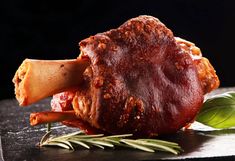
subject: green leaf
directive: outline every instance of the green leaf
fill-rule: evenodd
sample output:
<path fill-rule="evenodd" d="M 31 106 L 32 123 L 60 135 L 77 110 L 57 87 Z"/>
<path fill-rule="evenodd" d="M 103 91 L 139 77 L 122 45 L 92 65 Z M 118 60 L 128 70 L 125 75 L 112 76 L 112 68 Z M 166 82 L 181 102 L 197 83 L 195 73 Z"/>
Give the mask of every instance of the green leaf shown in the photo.
<path fill-rule="evenodd" d="M 84 140 L 87 142 L 93 145 L 96 144 L 97 145 L 110 147 L 114 147 L 114 145 L 106 141 L 98 140 L 93 139 L 91 140 Z"/>
<path fill-rule="evenodd" d="M 86 144 L 83 142 L 75 140 L 69 140 L 69 142 L 79 145 L 88 149 L 90 149 L 90 147 Z"/>
<path fill-rule="evenodd" d="M 71 132 L 73 133 L 63 135 L 56 138 L 56 139 L 60 139 L 67 138 L 74 136 L 79 136 L 80 134 L 84 134 L 83 131 L 77 131 L 75 132 Z"/>
<path fill-rule="evenodd" d="M 205 101 L 201 110 L 197 116 L 195 120 L 201 123 L 214 128 L 223 129 L 230 128 L 235 126 L 235 92 L 228 92 L 213 97 Z"/>
<path fill-rule="evenodd" d="M 161 140 L 155 139 L 137 139 L 139 140 L 148 141 L 146 142 L 151 142 L 159 144 L 167 145 L 174 146 L 178 146 L 178 144 L 173 142 Z"/>
<path fill-rule="evenodd" d="M 75 137 L 78 139 L 83 139 L 88 138 L 86 139 L 93 138 L 98 138 L 104 136 L 104 134 L 88 135 L 84 135 L 84 132 L 83 135 L 76 135 Z"/>
<path fill-rule="evenodd" d="M 42 146 L 56 146 L 61 147 L 66 149 L 70 149 L 70 148 L 67 144 L 55 142 L 48 142 L 50 143 L 42 144 Z"/>
<path fill-rule="evenodd" d="M 137 140 L 123 139 L 120 141 L 122 142 L 133 147 L 134 148 L 142 150 L 148 152 L 155 152 L 154 149 L 148 147 L 144 145 L 139 144 L 135 141 Z"/>
<path fill-rule="evenodd" d="M 52 131 L 47 131 L 49 132 L 46 132 L 45 136 L 44 134 L 39 143 L 39 145 L 41 145 L 50 138 L 51 132 Z"/>
<path fill-rule="evenodd" d="M 160 144 L 157 144 L 155 143 L 142 140 L 136 140 L 136 143 L 147 146 L 153 148 L 157 150 L 163 151 L 167 151 L 173 153 L 174 154 L 178 154 L 178 151 L 174 149 L 169 146 Z"/>
<path fill-rule="evenodd" d="M 70 142 L 68 141 L 61 141 L 61 143 L 63 143 L 67 145 L 73 150 L 74 150 L 74 148 Z"/>
<path fill-rule="evenodd" d="M 104 149 L 104 147 L 100 145 L 96 144 L 93 144 L 93 146 L 95 146 L 99 148 Z"/>
<path fill-rule="evenodd" d="M 137 139 L 140 141 L 144 141 L 148 143 L 152 143 L 157 145 L 161 145 L 175 149 L 179 151 L 182 151 L 181 147 L 176 143 L 162 140 L 154 139 Z"/>
<path fill-rule="evenodd" d="M 121 138 L 133 136 L 133 134 L 123 134 L 121 135 L 113 135 L 102 137 L 105 138 Z"/>

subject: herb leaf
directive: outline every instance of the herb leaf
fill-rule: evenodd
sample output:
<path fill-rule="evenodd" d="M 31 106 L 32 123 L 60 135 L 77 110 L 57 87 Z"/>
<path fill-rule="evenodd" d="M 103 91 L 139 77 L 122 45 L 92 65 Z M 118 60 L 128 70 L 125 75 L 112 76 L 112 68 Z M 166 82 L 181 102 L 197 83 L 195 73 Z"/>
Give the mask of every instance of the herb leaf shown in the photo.
<path fill-rule="evenodd" d="M 114 135 L 109 136 L 105 136 L 102 134 L 92 135 L 88 135 L 82 132 L 83 131 L 77 131 L 79 132 L 75 132 L 57 137 L 53 136 L 50 137 L 51 132 L 46 134 L 40 142 L 40 146 L 55 146 L 67 149 L 75 150 L 75 146 L 80 146 L 85 148 L 90 149 L 90 147 L 96 147 L 104 149 L 105 148 L 125 147 L 128 148 L 137 149 L 149 152 L 163 151 L 168 152 L 175 154 L 179 154 L 182 150 L 180 146 L 176 143 L 161 140 L 153 139 L 125 139 L 128 137 L 132 136 L 132 134 Z"/>
<path fill-rule="evenodd" d="M 235 92 L 229 92 L 218 95 L 217 95 L 205 101 L 201 110 L 198 115 L 197 114 L 196 121 L 197 121 L 208 126 L 215 128 L 221 129 L 230 128 L 235 126 Z"/>

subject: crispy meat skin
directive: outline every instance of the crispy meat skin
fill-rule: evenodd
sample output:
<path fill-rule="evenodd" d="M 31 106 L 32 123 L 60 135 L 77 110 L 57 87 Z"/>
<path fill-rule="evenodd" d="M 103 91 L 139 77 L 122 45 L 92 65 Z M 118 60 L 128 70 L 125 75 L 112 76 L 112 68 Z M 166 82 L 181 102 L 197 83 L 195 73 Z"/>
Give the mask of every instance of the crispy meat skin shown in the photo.
<path fill-rule="evenodd" d="M 177 44 L 180 45 L 181 49 L 183 50 L 192 57 L 194 63 L 197 69 L 199 79 L 204 92 L 204 94 L 208 93 L 215 89 L 219 87 L 220 82 L 218 77 L 213 67 L 210 63 L 208 59 L 204 57 L 202 57 L 202 54 L 199 48 L 194 45 L 196 44 L 193 43 L 177 37 L 175 37 Z"/>
<path fill-rule="evenodd" d="M 199 110 L 203 102 L 203 94 L 204 92 L 199 79 L 196 67 L 191 57 L 176 41 L 172 32 L 156 18 L 149 16 L 139 16 L 139 17 L 131 19 L 118 28 L 92 36 L 80 42 L 80 48 L 83 54 L 78 58 L 89 57 L 91 61 L 91 64 L 84 73 L 84 77 L 86 84 L 77 92 L 73 102 L 73 106 L 79 119 L 87 122 L 94 127 L 114 134 L 123 133 L 132 133 L 136 135 L 149 136 L 175 132 L 193 119 Z"/>

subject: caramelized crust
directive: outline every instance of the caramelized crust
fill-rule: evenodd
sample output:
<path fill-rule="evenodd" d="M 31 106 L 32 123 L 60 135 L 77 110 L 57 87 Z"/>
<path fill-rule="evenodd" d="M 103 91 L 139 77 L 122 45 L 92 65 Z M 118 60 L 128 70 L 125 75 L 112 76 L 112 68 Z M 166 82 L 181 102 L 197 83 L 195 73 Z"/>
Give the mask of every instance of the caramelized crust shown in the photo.
<path fill-rule="evenodd" d="M 87 72 L 84 73 L 84 78 L 86 83 L 83 88 L 77 92 L 73 104 L 74 109 L 79 119 L 87 122 L 94 127 L 114 134 L 123 133 L 132 133 L 136 135 L 149 136 L 175 132 L 193 119 L 199 110 L 202 104 L 205 91 L 201 84 L 197 69 L 193 59 L 190 55 L 188 51 L 183 49 L 180 44 L 176 41 L 172 32 L 156 18 L 149 16 L 139 16 L 139 17 L 131 19 L 118 28 L 92 36 L 80 42 L 80 48 L 82 52 L 80 58 L 85 57 L 89 57 L 91 64 Z"/>
<path fill-rule="evenodd" d="M 178 37 L 175 37 L 176 41 L 181 47 L 182 50 L 184 50 L 191 56 L 196 67 L 197 68 L 198 76 L 200 80 L 202 88 L 203 88 L 204 94 L 208 93 L 215 89 L 219 87 L 220 82 L 218 77 L 213 67 L 210 63 L 208 59 L 202 56 L 200 49 L 197 47 L 196 47 L 194 43 L 187 41 Z"/>

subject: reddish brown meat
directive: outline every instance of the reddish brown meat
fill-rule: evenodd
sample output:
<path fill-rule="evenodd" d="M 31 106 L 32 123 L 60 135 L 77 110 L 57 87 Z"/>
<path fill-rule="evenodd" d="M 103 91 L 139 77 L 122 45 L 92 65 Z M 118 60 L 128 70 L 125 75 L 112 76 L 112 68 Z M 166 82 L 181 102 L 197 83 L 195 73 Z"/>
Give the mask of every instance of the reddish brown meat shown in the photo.
<path fill-rule="evenodd" d="M 78 59 L 89 58 L 91 62 L 91 66 L 87 67 L 83 75 L 84 79 L 84 83 L 77 92 L 72 91 L 58 94 L 53 97 L 52 104 L 52 109 L 58 111 L 64 111 L 69 110 L 73 107 L 78 118 L 77 120 L 68 120 L 63 122 L 64 124 L 79 127 L 89 133 L 105 132 L 114 134 L 129 133 L 142 136 L 152 136 L 175 132 L 192 121 L 201 107 L 203 100 L 203 94 L 207 93 L 219 86 L 219 80 L 213 68 L 207 59 L 202 56 L 200 50 L 192 43 L 179 38 L 175 38 L 172 32 L 168 29 L 156 18 L 149 16 L 142 16 L 129 20 L 117 29 L 95 35 L 80 42 L 80 47 L 82 53 Z"/>
<path fill-rule="evenodd" d="M 84 77 L 86 83 L 81 90 L 77 91 L 76 95 L 73 101 L 73 107 L 78 117 L 92 126 L 114 134 L 123 133 L 132 133 L 143 136 L 152 136 L 162 134 L 175 132 L 193 119 L 201 107 L 203 100 L 203 92 L 196 68 L 190 55 L 177 44 L 172 32 L 168 29 L 156 18 L 149 16 L 142 16 L 129 20 L 117 29 L 112 30 L 92 36 L 80 42 L 80 47 L 82 54 L 79 58 L 89 57 L 91 61 L 91 65 L 85 70 Z"/>

